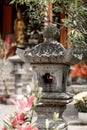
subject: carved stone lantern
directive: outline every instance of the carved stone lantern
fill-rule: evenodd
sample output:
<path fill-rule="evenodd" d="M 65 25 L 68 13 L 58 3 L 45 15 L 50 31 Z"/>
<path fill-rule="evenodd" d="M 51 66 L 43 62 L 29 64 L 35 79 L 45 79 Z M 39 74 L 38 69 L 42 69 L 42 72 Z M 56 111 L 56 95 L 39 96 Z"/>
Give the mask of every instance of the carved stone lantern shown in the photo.
<path fill-rule="evenodd" d="M 79 61 L 78 57 L 73 54 L 73 50 L 72 48 L 68 49 L 65 49 L 63 45 L 61 43 L 57 42 L 56 37 L 58 37 L 59 32 L 55 25 L 50 25 L 45 29 L 44 34 L 45 38 L 46 38 L 45 42 L 39 44 L 29 50 L 23 50 L 17 49 L 17 52 L 24 61 L 29 62 L 33 68 L 33 78 L 34 84 L 37 80 L 38 81 L 38 85 L 43 88 L 42 102 L 43 104 L 39 106 L 37 110 L 39 114 L 44 114 L 49 117 L 51 116 L 54 111 L 60 113 L 60 117 L 66 106 L 66 104 L 72 101 L 72 95 L 66 92 L 67 82 L 67 80 L 69 72 L 70 65 L 78 63 Z"/>

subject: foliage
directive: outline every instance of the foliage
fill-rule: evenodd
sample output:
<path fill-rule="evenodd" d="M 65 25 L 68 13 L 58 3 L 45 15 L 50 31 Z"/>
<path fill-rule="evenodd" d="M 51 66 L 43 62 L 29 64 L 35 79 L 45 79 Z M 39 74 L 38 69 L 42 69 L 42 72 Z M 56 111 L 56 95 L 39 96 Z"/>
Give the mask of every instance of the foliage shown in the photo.
<path fill-rule="evenodd" d="M 78 36 L 79 39 L 81 37 L 82 39 L 82 35 L 80 33 L 84 34 L 86 35 L 87 33 L 85 29 L 87 29 L 86 25 L 85 24 L 87 20 L 87 2 L 84 0 L 72 0 L 74 1 L 66 0 L 57 0 L 59 1 L 55 0 L 11 0 L 11 2 L 9 3 L 14 4 L 12 3 L 20 4 L 24 4 L 22 5 L 26 4 L 28 6 L 30 5 L 30 1 L 31 3 L 32 1 L 39 4 L 39 5 L 44 6 L 42 5 L 47 5 L 48 2 L 51 1 L 55 4 L 54 5 L 55 10 L 57 10 L 59 12 L 65 12 L 65 14 L 67 14 L 65 19 L 64 22 L 64 26 L 69 27 L 72 31 L 72 33 L 68 35 L 75 35 L 75 39 L 78 32 L 79 33 Z M 76 35 L 75 33 L 76 31 Z M 37 13 L 37 10 L 36 11 Z"/>
<path fill-rule="evenodd" d="M 24 13 L 23 11 L 23 16 L 24 20 L 27 25 L 27 28 L 26 28 L 28 32 L 26 33 L 29 33 L 35 29 L 38 30 L 36 29 L 41 30 L 41 27 L 43 27 L 43 15 L 44 17 L 40 4 L 38 4 L 35 2 L 30 2 L 30 4 L 26 6 Z"/>
<path fill-rule="evenodd" d="M 80 93 L 79 93 L 73 97 L 73 101 L 76 109 L 77 109 L 78 112 L 87 112 L 87 92 L 82 92 Z"/>
<path fill-rule="evenodd" d="M 64 21 L 64 25 L 70 29 L 70 30 L 68 34 L 69 39 L 69 43 L 74 44 L 79 43 L 83 43 L 84 45 L 85 41 L 85 34 L 87 37 L 87 29 L 86 25 L 87 17 L 87 10 L 86 6 L 87 4 L 85 3 L 81 0 L 76 0 L 75 3 L 72 2 L 69 9 L 67 11 L 67 16 Z"/>
<path fill-rule="evenodd" d="M 86 46 L 87 44 L 87 28 L 86 24 L 87 20 L 87 1 L 85 0 L 72 0 L 74 1 L 67 0 L 11 0 L 11 3 L 21 4 L 25 4 L 29 6 L 31 1 L 35 2 L 41 6 L 42 8 L 45 4 L 45 7 L 48 3 L 50 1 L 53 3 L 53 21 L 54 19 L 53 23 L 55 22 L 58 26 L 60 29 L 64 27 L 69 29 L 67 36 L 68 38 L 67 37 L 67 42 L 72 45 L 76 45 L 74 47 L 76 48 L 75 53 L 79 48 L 79 52 L 83 54 L 83 60 L 87 58 L 86 57 L 83 53 L 85 48 L 87 48 Z M 66 18 L 62 19 L 63 23 L 61 25 L 59 20 L 58 18 L 59 14 L 64 12 L 65 13 L 65 17 Z M 80 49 L 83 44 L 83 52 L 80 52 Z M 34 14 L 34 17 L 36 12 L 37 15 L 37 10 L 36 10 Z M 87 53 L 87 49 L 85 52 Z M 31 14 L 30 12 L 29 16 Z M 39 19 L 40 21 L 40 18 Z"/>
<path fill-rule="evenodd" d="M 33 1 L 37 3 L 40 3 L 40 5 L 45 5 L 50 1 L 52 0 L 9 0 L 11 1 L 10 4 L 14 4 L 13 3 L 24 5 L 24 4 L 29 5 L 31 1 L 32 2 Z M 55 0 L 53 0 L 53 1 L 54 1 Z"/>
<path fill-rule="evenodd" d="M 68 38 L 67 42 L 72 45 L 74 49 L 74 53 L 77 54 L 82 54 L 82 60 L 86 62 L 87 62 L 87 28 L 86 24 L 87 20 L 87 2 L 84 0 L 74 0 L 69 2 L 68 0 L 64 0 L 67 1 L 65 5 L 69 4 L 67 5 L 69 6 L 65 6 L 64 12 L 65 10 L 66 16 L 64 20 L 63 18 L 64 26 L 67 27 L 69 29 L 68 34 L 67 33 Z"/>
<path fill-rule="evenodd" d="M 87 44 L 84 44 L 80 43 L 80 45 L 76 44 L 74 44 L 74 53 L 77 54 L 82 54 L 82 61 L 87 64 Z"/>

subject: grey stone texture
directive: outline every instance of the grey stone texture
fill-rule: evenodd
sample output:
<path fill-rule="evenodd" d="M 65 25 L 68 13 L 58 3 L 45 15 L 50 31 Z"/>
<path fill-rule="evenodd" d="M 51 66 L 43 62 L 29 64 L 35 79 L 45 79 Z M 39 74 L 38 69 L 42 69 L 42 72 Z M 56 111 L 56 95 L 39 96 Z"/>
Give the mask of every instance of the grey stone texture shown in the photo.
<path fill-rule="evenodd" d="M 18 94 L 21 93 L 26 93 L 26 86 L 28 85 L 30 80 L 32 80 L 32 70 L 29 63 L 25 63 L 18 59 L 21 59 L 17 57 L 19 56 L 13 56 L 14 57 L 10 57 L 8 60 L 4 61 L 1 60 L 0 65 L 1 69 L 0 67 L 0 93 L 1 95 L 6 94 L 7 91 L 7 94 L 12 95 L 18 93 Z"/>

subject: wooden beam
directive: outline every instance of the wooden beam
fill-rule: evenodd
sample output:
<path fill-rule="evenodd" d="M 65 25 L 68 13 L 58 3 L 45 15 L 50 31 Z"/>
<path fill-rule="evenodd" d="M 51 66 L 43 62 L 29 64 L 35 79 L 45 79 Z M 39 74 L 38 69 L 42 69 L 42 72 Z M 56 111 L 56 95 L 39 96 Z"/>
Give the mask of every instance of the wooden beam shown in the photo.
<path fill-rule="evenodd" d="M 52 18 L 53 20 L 52 16 L 53 18 L 52 13 L 52 5 L 53 7 L 52 2 L 51 0 L 50 1 L 44 8 L 44 27 L 48 26 L 48 25 L 52 24 L 53 21 Z"/>
<path fill-rule="evenodd" d="M 4 5 L 3 10 L 3 25 L 2 34 L 3 40 L 7 34 L 11 34 L 12 32 L 12 6 Z"/>
<path fill-rule="evenodd" d="M 68 29 L 64 27 L 61 26 L 60 33 L 60 44 L 61 42 L 64 46 L 65 47 L 67 48 L 67 37 Z M 63 24 L 62 19 L 66 18 L 65 17 L 65 13 L 61 13 L 60 16 L 60 23 Z"/>
<path fill-rule="evenodd" d="M 49 3 L 49 13 L 48 11 L 49 15 L 49 24 L 52 24 L 53 20 L 52 16 L 53 18 L 52 13 L 52 7 L 53 5 L 51 1 Z"/>

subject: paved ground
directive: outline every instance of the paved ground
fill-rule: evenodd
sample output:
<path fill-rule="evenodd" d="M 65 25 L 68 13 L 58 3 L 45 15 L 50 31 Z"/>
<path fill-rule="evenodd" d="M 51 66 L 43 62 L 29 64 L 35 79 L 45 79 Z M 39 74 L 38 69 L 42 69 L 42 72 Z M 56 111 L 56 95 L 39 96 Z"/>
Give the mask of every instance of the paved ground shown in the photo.
<path fill-rule="evenodd" d="M 0 130 L 1 130 L 1 129 L 3 125 L 3 120 L 5 116 L 6 115 L 12 113 L 14 110 L 15 112 L 15 106 L 14 105 L 10 105 L 0 104 Z"/>
<path fill-rule="evenodd" d="M 63 114 L 64 121 L 65 120 L 68 124 L 68 130 L 87 130 L 87 125 L 85 125 L 81 124 L 80 120 L 78 118 L 78 114 L 73 104 L 74 103 L 69 103 L 71 104 L 68 104 L 66 109 Z"/>
<path fill-rule="evenodd" d="M 73 104 L 71 103 L 69 104 L 68 104 L 66 109 L 63 114 L 63 118 L 65 119 L 68 124 L 68 130 L 87 130 L 87 125 L 81 125 L 80 121 L 78 120 L 77 111 L 75 109 Z M 0 130 L 1 130 L 1 129 L 3 125 L 3 120 L 6 114 L 9 114 L 13 112 L 14 110 L 15 112 L 15 106 L 14 105 L 10 105 L 0 104 Z"/>

